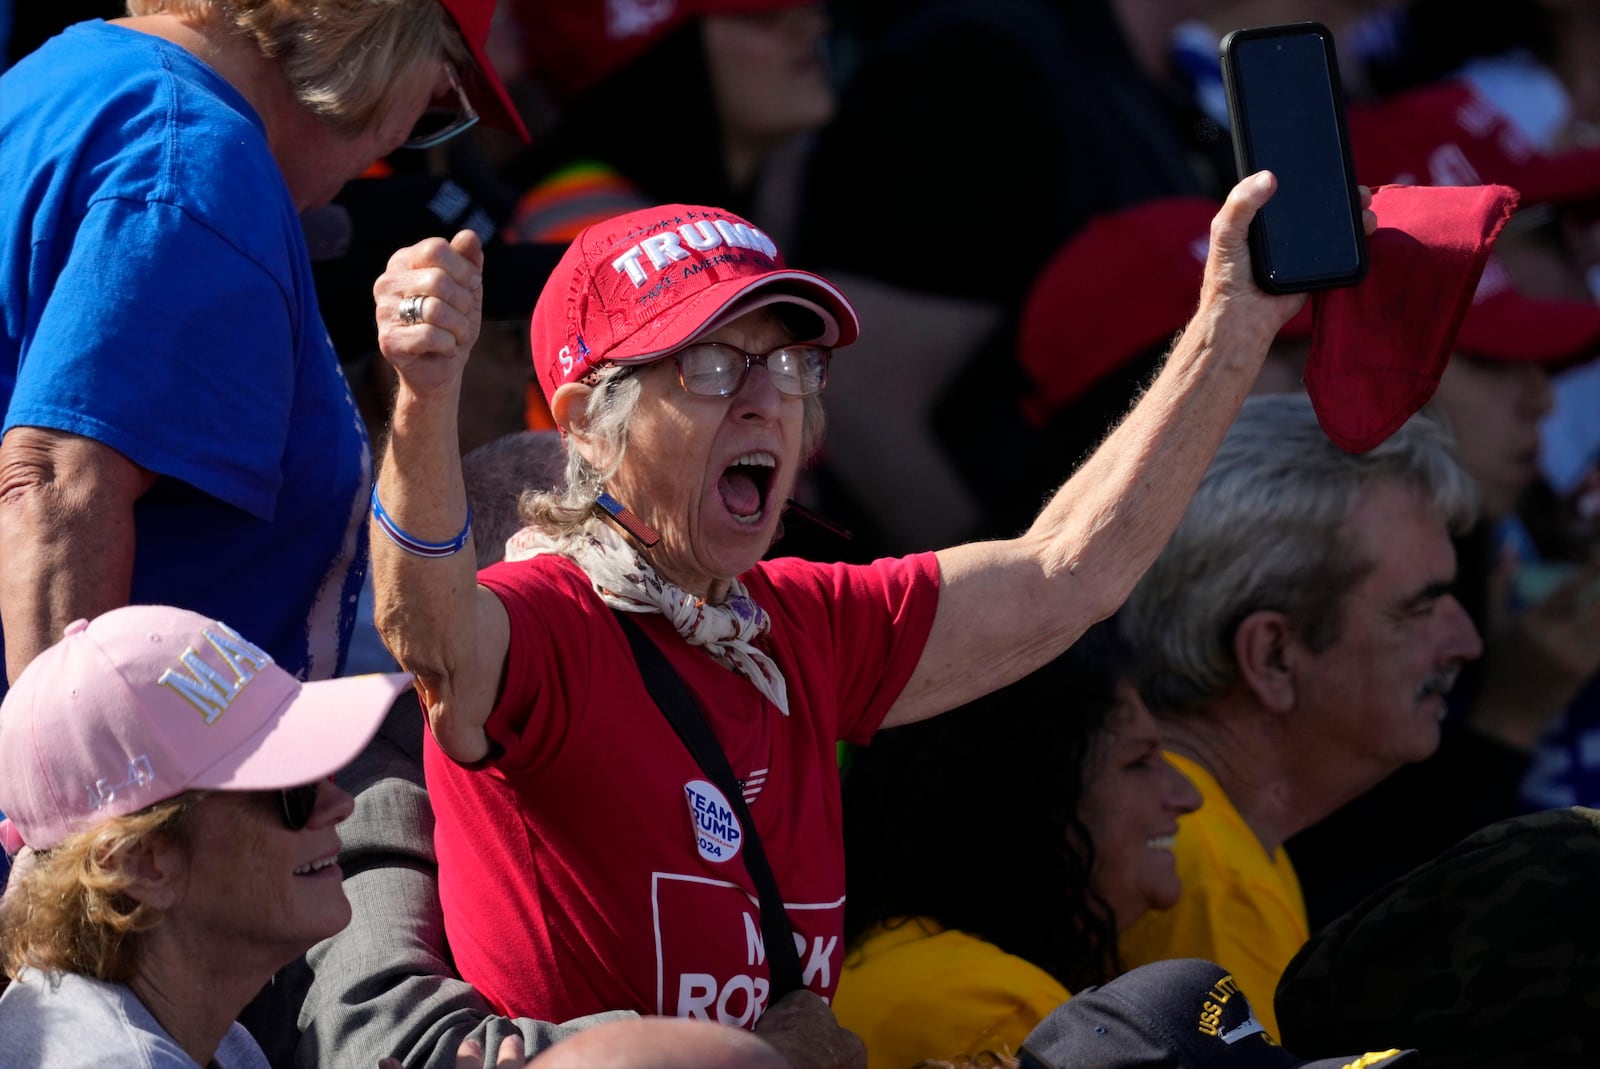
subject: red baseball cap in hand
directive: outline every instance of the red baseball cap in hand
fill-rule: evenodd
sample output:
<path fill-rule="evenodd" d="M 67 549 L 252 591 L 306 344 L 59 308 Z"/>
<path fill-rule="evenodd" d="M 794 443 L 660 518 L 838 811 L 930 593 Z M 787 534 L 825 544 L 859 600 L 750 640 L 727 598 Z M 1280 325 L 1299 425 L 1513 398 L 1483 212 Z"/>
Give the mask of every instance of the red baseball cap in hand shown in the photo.
<path fill-rule="evenodd" d="M 1384 441 L 1431 398 L 1456 343 L 1457 332 L 1470 307 L 1493 243 L 1517 203 L 1516 191 L 1503 186 L 1442 187 L 1386 186 L 1373 191 L 1372 209 L 1377 217 L 1377 230 L 1368 238 L 1369 274 L 1359 285 L 1313 294 L 1313 347 L 1304 378 L 1321 426 L 1333 442 L 1350 452 L 1365 452 Z"/>

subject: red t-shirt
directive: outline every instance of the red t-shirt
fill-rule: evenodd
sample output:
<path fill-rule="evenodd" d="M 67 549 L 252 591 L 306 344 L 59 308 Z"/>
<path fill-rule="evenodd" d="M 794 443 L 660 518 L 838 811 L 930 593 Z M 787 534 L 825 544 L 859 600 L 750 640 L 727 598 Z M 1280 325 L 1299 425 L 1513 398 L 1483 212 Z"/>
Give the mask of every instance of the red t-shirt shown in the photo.
<path fill-rule="evenodd" d="M 767 1003 L 768 978 L 755 887 L 744 866 L 737 820 L 649 696 L 619 626 L 580 570 L 567 559 L 549 555 L 488 568 L 479 580 L 500 597 L 510 615 L 511 641 L 504 692 L 488 723 L 488 735 L 506 751 L 490 768 L 471 772 L 449 760 L 428 737 L 424 768 L 437 822 L 436 841 L 447 934 L 458 969 L 501 1013 L 556 1021 L 611 1009 L 704 1018 L 751 1027 Z M 805 985 L 831 1000 L 843 958 L 844 865 L 835 742 L 869 740 L 916 667 L 931 627 L 938 594 L 937 562 L 931 553 L 860 566 L 822 565 L 789 558 L 762 563 L 742 580 L 773 621 L 765 649 L 785 674 L 791 713 L 785 718 L 753 685 L 682 640 L 658 613 L 636 618 L 693 693 L 741 784 L 797 937 Z"/>

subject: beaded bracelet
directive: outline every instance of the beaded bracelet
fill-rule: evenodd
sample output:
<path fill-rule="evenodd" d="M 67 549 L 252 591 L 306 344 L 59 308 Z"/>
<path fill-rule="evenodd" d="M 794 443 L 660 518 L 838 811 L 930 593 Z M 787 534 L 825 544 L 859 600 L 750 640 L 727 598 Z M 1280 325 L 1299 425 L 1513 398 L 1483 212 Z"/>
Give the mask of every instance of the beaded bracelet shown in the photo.
<path fill-rule="evenodd" d="M 467 510 L 466 522 L 459 534 L 450 540 L 442 542 L 431 542 L 416 537 L 401 529 L 383 508 L 378 495 L 376 483 L 372 490 L 371 505 L 373 517 L 378 526 L 393 543 L 403 550 L 414 555 L 432 558 L 441 558 L 454 555 L 463 548 L 471 532 L 472 515 L 470 505 Z"/>

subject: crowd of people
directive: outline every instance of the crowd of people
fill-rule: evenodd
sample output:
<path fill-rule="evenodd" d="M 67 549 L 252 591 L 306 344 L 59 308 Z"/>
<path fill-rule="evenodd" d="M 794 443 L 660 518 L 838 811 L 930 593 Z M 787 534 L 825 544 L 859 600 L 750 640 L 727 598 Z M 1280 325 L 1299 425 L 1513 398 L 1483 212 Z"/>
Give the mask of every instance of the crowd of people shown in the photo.
<path fill-rule="evenodd" d="M 0 1068 L 635 1067 L 1590 1066 L 1600 1053 L 1600 695 L 1600 12 L 1583 0 L 927 0 L 889 4 L 777 0 L 88 0 L 51 9 L 0 4 L 0 651 Z M 1235 173 L 1216 43 L 1231 28 L 1312 20 L 1336 34 L 1371 272 L 1354 288 L 1272 296 L 1254 282 L 1248 230 L 1279 178 Z"/>

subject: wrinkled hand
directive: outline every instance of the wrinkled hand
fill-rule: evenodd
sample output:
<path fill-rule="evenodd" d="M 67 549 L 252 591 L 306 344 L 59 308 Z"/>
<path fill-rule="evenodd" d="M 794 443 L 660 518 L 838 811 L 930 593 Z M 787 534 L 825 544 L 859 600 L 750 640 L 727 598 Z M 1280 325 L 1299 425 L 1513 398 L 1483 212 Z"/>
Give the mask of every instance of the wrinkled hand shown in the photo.
<path fill-rule="evenodd" d="M 523 1069 L 527 1064 L 522 1037 L 518 1035 L 509 1035 L 502 1040 L 493 1063 L 486 1062 L 484 1048 L 477 1039 L 469 1036 L 459 1044 L 455 1064 L 457 1069 Z M 381 1058 L 378 1064 L 379 1069 L 404 1069 L 400 1060 L 392 1057 Z"/>
<path fill-rule="evenodd" d="M 831 1009 L 814 993 L 803 990 L 791 993 L 766 1010 L 756 1026 L 755 1033 L 784 1056 L 795 1069 L 865 1069 L 867 1060 L 865 1044 L 858 1036 L 839 1025 Z"/>
<path fill-rule="evenodd" d="M 374 287 L 380 351 L 409 389 L 421 394 L 457 385 L 481 326 L 483 250 L 476 232 L 463 229 L 448 242 L 438 236 L 396 251 Z M 421 297 L 419 321 L 410 324 L 402 317 L 407 298 Z"/>
<path fill-rule="evenodd" d="M 1260 171 L 1241 180 L 1232 190 L 1211 223 L 1208 256 L 1202 285 L 1200 307 L 1229 317 L 1244 334 L 1265 336 L 1267 343 L 1301 309 L 1307 298 L 1305 294 L 1267 295 L 1256 285 L 1252 272 L 1248 236 L 1249 225 L 1259 210 L 1276 193 L 1277 181 L 1270 171 Z M 1376 218 L 1371 209 L 1371 190 L 1359 186 L 1365 232 L 1370 235 L 1376 228 Z"/>
<path fill-rule="evenodd" d="M 1499 605 L 1495 607 L 1491 618 L 1507 621 L 1497 628 L 1486 659 L 1482 688 L 1473 712 L 1474 725 L 1521 749 L 1530 750 L 1588 680 L 1600 671 L 1600 553 L 1515 619 Z M 1498 581 L 1495 585 L 1499 602 L 1510 584 Z"/>
<path fill-rule="evenodd" d="M 458 1048 L 456 1069 L 522 1069 L 529 1061 L 526 1056 L 522 1037 L 516 1033 L 503 1038 L 492 1062 L 486 1061 L 484 1049 L 479 1041 L 471 1037 L 465 1038 Z"/>

